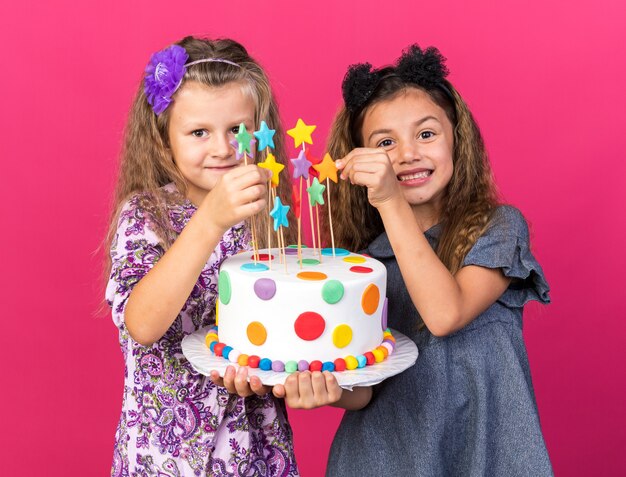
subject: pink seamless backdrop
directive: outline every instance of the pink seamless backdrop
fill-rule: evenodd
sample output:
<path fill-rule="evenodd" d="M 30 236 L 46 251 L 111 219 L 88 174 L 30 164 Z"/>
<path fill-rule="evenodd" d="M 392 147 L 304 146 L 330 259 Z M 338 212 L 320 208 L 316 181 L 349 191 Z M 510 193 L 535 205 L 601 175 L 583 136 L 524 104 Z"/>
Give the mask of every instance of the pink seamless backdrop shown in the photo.
<path fill-rule="evenodd" d="M 367 60 L 378 66 L 396 58 L 402 48 L 414 42 L 437 46 L 448 59 L 452 79 L 467 101 L 481 126 L 503 198 L 521 208 L 531 224 L 534 249 L 551 283 L 553 305 L 527 307 L 525 333 L 541 421 L 557 476 L 626 475 L 626 345 L 626 310 L 623 287 L 626 187 L 625 81 L 626 7 L 623 0 L 494 2 L 486 0 L 419 3 L 414 1 L 306 2 L 111 1 L 98 3 L 73 1 L 39 2 L 4 2 L 0 8 L 0 34 L 2 49 L 0 149 L 3 163 L 0 209 L 2 218 L 0 291 L 3 328 L 0 338 L 4 382 L 0 397 L 3 411 L 0 456 L 2 475 L 37 476 L 107 476 L 122 396 L 123 363 L 111 317 L 98 311 L 103 294 L 100 244 L 106 228 L 122 132 L 130 103 L 150 54 L 187 34 L 236 38 L 267 68 L 280 103 L 285 126 L 291 127 L 299 116 L 318 126 L 313 151 L 321 155 L 331 120 L 340 102 L 340 83 L 348 64 Z M 342 413 L 336 409 L 290 412 L 302 476 L 323 476 L 329 446 Z"/>

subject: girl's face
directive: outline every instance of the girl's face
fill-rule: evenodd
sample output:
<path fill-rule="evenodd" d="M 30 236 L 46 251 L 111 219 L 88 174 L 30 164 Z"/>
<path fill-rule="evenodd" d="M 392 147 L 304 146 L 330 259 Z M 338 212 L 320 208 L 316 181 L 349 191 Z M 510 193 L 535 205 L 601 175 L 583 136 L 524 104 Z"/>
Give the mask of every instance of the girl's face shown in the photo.
<path fill-rule="evenodd" d="M 245 92 L 242 83 L 232 82 L 220 87 L 210 87 L 191 81 L 183 85 L 176 94 L 175 100 L 171 106 L 168 131 L 171 150 L 174 161 L 187 182 L 188 190 L 187 197 L 192 203 L 199 205 L 207 194 L 225 173 L 243 164 L 243 160 L 236 160 L 235 150 L 230 144 L 238 130 L 239 125 L 243 122 L 251 135 L 254 130 L 255 105 L 253 99 Z"/>
<path fill-rule="evenodd" d="M 375 104 L 366 111 L 362 128 L 363 142 L 365 147 L 380 147 L 386 151 L 405 197 L 414 210 L 418 207 L 430 207 L 438 214 L 441 209 L 442 199 L 453 172 L 453 127 L 444 110 L 435 103 L 426 92 L 415 88 L 409 88 L 393 98 Z"/>

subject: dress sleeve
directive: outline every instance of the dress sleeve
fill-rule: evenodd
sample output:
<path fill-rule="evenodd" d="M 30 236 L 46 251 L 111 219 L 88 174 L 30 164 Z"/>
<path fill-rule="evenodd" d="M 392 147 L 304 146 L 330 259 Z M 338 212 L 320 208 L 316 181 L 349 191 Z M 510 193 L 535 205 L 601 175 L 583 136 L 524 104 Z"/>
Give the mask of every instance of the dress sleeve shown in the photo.
<path fill-rule="evenodd" d="M 119 327 L 123 326 L 125 308 L 129 295 L 136 284 L 157 262 L 164 255 L 164 250 L 158 237 L 150 227 L 142 210 L 138 205 L 138 199 L 136 197 L 129 200 L 122 208 L 118 222 L 117 231 L 111 245 L 110 252 L 112 266 L 106 290 L 106 299 L 112 310 L 113 322 Z"/>
<path fill-rule="evenodd" d="M 545 304 L 550 303 L 549 292 L 549 286 L 546 280 L 542 269 L 530 250 L 528 226 L 523 216 L 516 208 L 508 206 L 501 206 L 496 211 L 488 229 L 477 241 L 465 258 L 463 266 L 475 265 L 493 269 L 498 268 L 502 269 L 504 275 L 513 279 L 510 285 L 498 301 L 509 307 L 522 307 L 531 300 L 535 300 Z"/>

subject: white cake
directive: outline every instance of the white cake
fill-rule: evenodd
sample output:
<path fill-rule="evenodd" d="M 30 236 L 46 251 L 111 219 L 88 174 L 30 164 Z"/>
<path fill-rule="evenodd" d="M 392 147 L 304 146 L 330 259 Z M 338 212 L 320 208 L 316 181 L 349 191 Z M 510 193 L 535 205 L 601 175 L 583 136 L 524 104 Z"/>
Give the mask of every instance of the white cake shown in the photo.
<path fill-rule="evenodd" d="M 279 249 L 259 250 L 260 260 L 255 264 L 252 252 L 244 252 L 225 260 L 220 268 L 219 279 L 218 329 L 207 333 L 207 344 L 216 355 L 223 356 L 234 363 L 278 371 L 286 371 L 323 369 L 334 370 L 352 369 L 382 361 L 393 349 L 395 341 L 387 330 L 386 281 L 386 270 L 383 264 L 372 258 L 335 248 L 335 258 L 331 249 L 322 249 L 320 263 L 320 250 L 302 248 L 302 267 L 295 248 L 287 248 L 286 263 L 280 263 Z"/>

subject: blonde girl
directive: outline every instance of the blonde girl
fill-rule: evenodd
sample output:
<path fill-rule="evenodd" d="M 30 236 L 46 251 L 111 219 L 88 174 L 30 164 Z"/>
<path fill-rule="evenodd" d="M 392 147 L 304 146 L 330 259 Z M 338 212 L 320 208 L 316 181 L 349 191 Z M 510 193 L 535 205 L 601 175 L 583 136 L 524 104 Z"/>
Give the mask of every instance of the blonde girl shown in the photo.
<path fill-rule="evenodd" d="M 256 130 L 263 119 L 276 130 L 275 154 L 281 162 L 285 156 L 278 113 L 266 75 L 242 45 L 232 40 L 208 40 L 189 37 L 153 55 L 133 104 L 126 130 L 112 219 L 107 239 L 110 258 L 106 298 L 110 305 L 125 362 L 125 378 L 121 416 L 116 434 L 112 475 L 181 475 L 292 476 L 298 474 L 293 452 L 292 438 L 282 402 L 270 395 L 239 397 L 194 372 L 181 351 L 181 340 L 186 335 L 215 322 L 218 267 L 225 258 L 250 246 L 250 218 L 266 207 L 268 173 L 253 163 L 245 164 L 231 144 L 243 122 L 248 132 Z M 277 193 L 282 197 L 290 197 L 290 183 L 282 180 Z M 265 231 L 267 214 L 259 214 L 256 226 Z M 260 247 L 265 234 L 258 233 Z"/>

